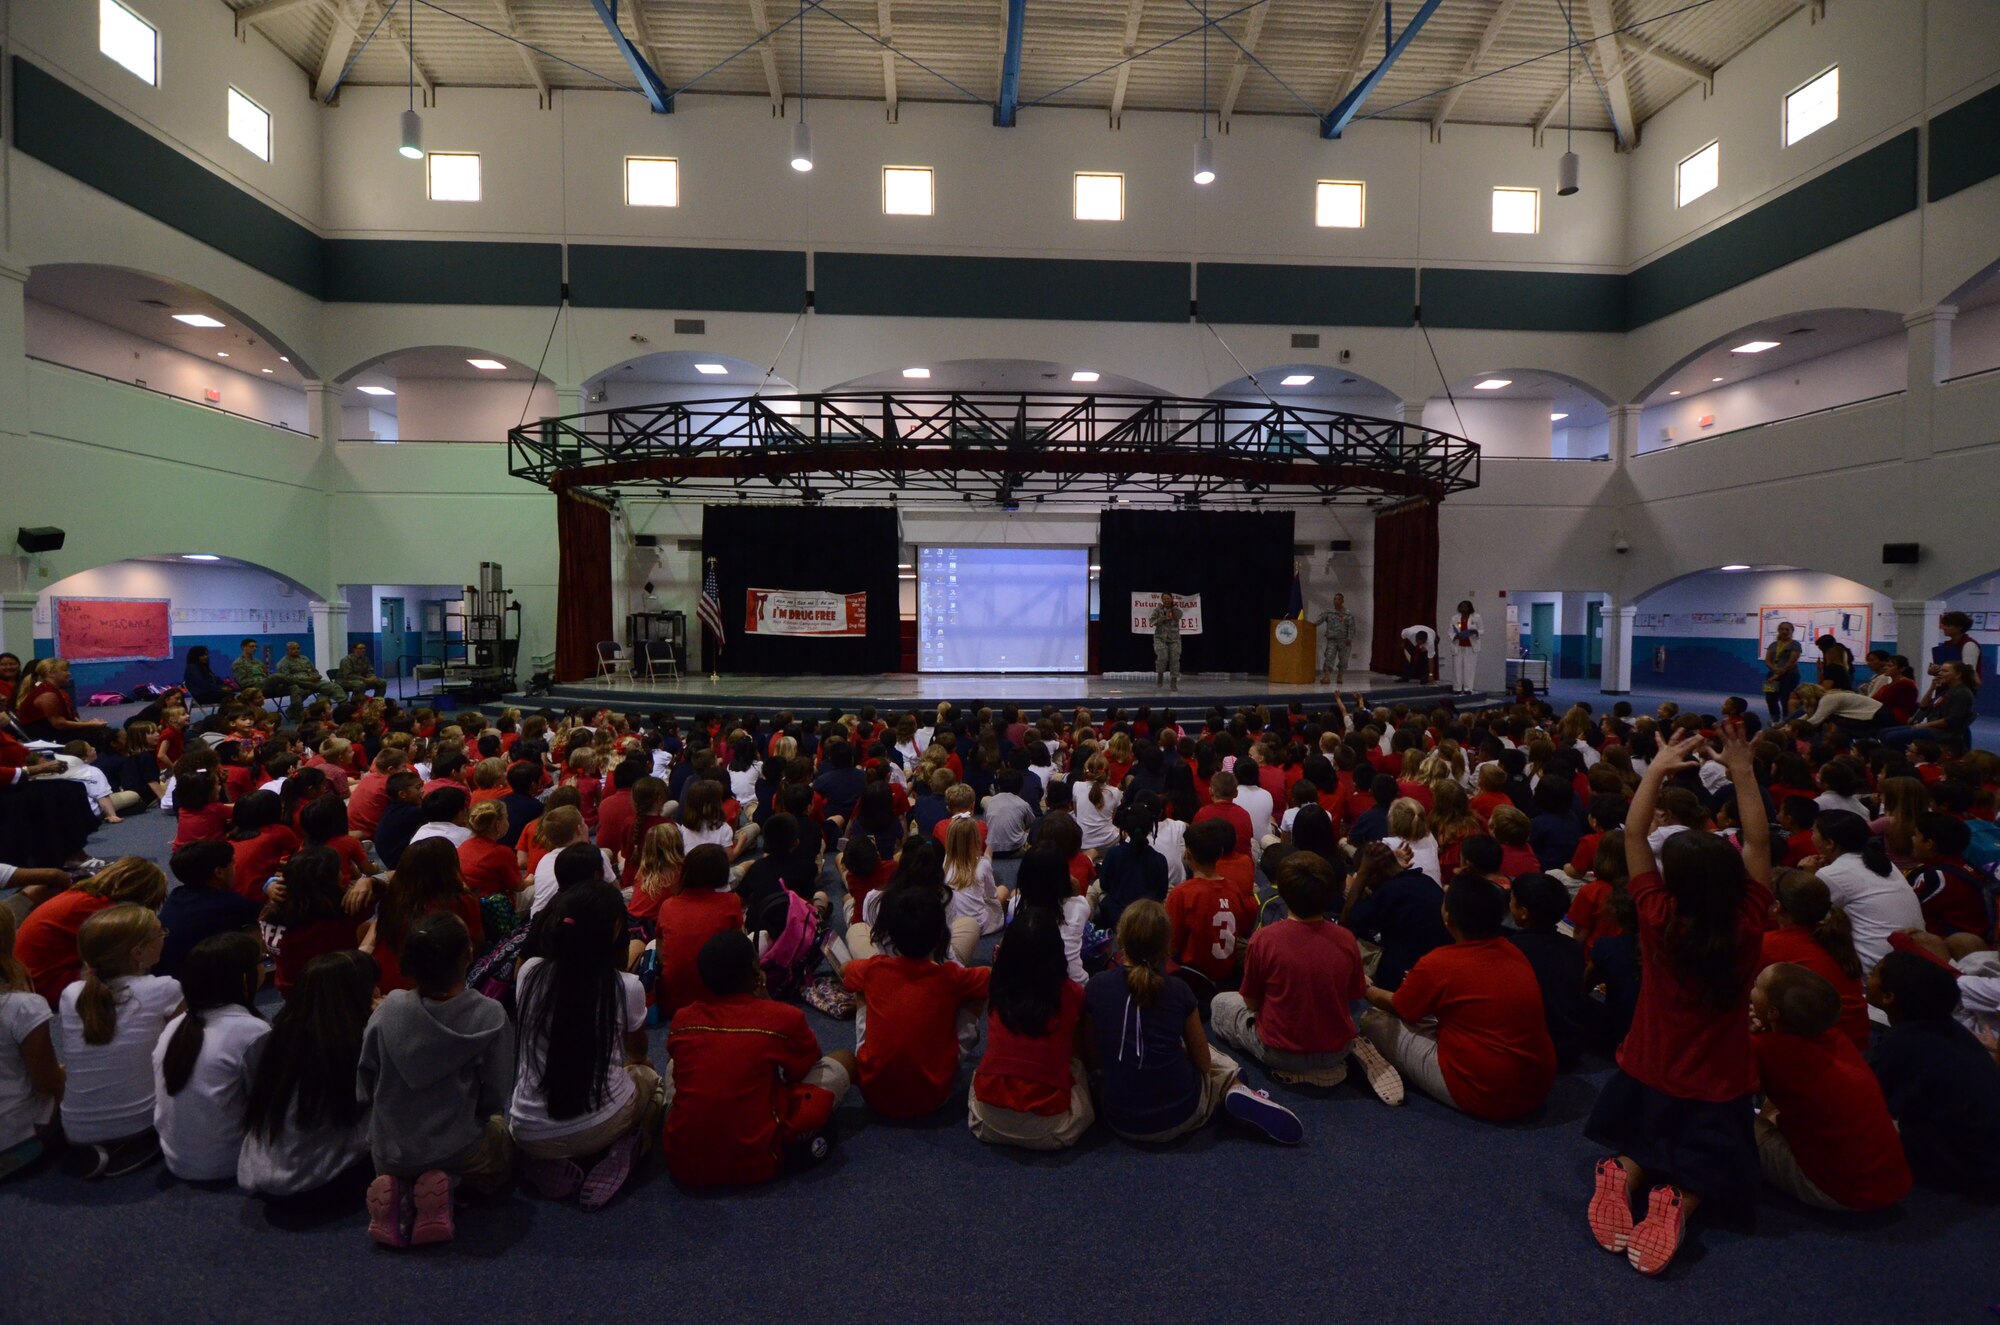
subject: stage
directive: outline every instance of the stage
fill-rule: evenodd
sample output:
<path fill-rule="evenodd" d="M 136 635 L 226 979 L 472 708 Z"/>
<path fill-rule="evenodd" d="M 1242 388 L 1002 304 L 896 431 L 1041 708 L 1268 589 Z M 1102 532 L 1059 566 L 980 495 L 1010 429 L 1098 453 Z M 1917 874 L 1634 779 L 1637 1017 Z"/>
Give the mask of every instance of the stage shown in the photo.
<path fill-rule="evenodd" d="M 667 681 L 615 678 L 557 685 L 551 695 L 510 694 L 498 706 L 524 709 L 606 706 L 624 711 L 664 712 L 682 718 L 704 711 L 753 710 L 766 715 L 779 710 L 820 716 L 833 707 L 848 711 L 871 705 L 881 714 L 932 710 L 943 700 L 962 706 L 1014 704 L 1035 712 L 1050 704 L 1059 708 L 1153 705 L 1185 715 L 1255 704 L 1281 707 L 1295 700 L 1315 710 L 1332 704 L 1333 687 L 1277 683 L 1238 674 L 1183 674 L 1178 692 L 1156 685 L 1151 674 L 891 673 L 848 676 L 811 675 L 692 677 Z M 1375 673 L 1351 673 L 1340 693 L 1349 700 L 1358 692 L 1369 706 L 1405 704 L 1426 709 L 1452 698 L 1448 686 L 1410 683 Z M 1504 704 L 1502 695 L 1482 695 L 1456 704 L 1462 712 Z"/>

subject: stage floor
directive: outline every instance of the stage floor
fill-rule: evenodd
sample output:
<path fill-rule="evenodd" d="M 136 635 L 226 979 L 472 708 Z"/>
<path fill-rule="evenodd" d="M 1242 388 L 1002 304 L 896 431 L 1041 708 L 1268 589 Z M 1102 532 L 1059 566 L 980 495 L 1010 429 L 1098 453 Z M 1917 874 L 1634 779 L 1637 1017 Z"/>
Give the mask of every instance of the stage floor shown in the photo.
<path fill-rule="evenodd" d="M 846 676 L 815 675 L 690 677 L 675 681 L 619 679 L 557 685 L 552 696 L 511 695 L 503 702 L 522 709 L 597 704 L 629 709 L 664 710 L 680 716 L 707 709 L 790 709 L 801 712 L 866 706 L 899 711 L 932 708 L 938 703 L 1074 707 L 1082 704 L 1099 710 L 1107 705 L 1171 707 L 1183 713 L 1248 704 L 1285 704 L 1297 699 L 1312 708 L 1331 704 L 1332 687 L 1276 683 L 1260 678 L 1223 674 L 1183 674 L 1178 692 L 1156 685 L 1150 675 L 1021 674 L 891 674 Z M 1362 695 L 1367 703 L 1429 703 L 1451 697 L 1447 686 L 1413 684 L 1375 673 L 1350 673 L 1342 696 Z M 1501 702 L 1498 696 L 1459 702 L 1460 710 Z"/>

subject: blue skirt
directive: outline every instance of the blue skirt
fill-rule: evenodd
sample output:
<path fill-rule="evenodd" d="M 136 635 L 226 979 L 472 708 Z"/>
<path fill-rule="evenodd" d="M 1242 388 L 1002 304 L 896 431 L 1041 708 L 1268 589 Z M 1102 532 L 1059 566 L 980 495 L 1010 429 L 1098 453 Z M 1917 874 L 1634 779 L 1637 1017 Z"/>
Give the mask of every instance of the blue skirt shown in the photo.
<path fill-rule="evenodd" d="M 1753 1096 L 1748 1094 L 1723 1102 L 1677 1098 L 1649 1087 L 1619 1069 L 1601 1090 L 1585 1129 L 1585 1136 L 1636 1162 L 1653 1183 L 1671 1183 L 1704 1201 L 1746 1206 L 1755 1202 L 1761 1171 L 1760 1158 L 1755 1139 Z"/>

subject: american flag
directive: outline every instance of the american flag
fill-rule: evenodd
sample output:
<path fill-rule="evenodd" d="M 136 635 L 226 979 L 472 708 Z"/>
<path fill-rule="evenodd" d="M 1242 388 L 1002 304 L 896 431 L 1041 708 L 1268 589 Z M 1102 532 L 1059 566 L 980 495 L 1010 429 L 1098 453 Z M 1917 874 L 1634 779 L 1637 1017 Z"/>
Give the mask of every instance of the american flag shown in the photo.
<path fill-rule="evenodd" d="M 697 607 L 697 614 L 702 623 L 707 626 L 714 636 L 719 650 L 726 641 L 726 633 L 724 628 L 718 580 L 714 561 L 710 560 Z"/>

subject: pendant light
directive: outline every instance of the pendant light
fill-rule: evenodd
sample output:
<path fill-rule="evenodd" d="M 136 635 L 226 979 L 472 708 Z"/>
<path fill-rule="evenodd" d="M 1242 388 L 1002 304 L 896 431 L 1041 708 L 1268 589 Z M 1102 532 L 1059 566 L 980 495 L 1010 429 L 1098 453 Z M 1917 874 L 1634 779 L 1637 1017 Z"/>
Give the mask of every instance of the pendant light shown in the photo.
<path fill-rule="evenodd" d="M 793 170 L 802 173 L 810 172 L 814 165 L 810 130 L 806 120 L 805 76 L 806 64 L 806 5 L 801 1 L 798 18 L 799 60 L 799 119 L 794 128 L 790 163 Z"/>
<path fill-rule="evenodd" d="M 415 5 L 410 3 L 406 16 L 406 47 L 409 59 L 408 83 L 409 91 L 409 107 L 400 115 L 400 155 L 411 160 L 422 160 L 425 154 L 422 144 L 422 120 L 414 104 L 414 21 Z"/>
<path fill-rule="evenodd" d="M 1206 98 L 1208 87 L 1208 13 L 1207 0 L 1203 0 L 1201 11 L 1204 22 L 1202 32 L 1202 56 L 1201 135 L 1195 146 L 1192 178 L 1198 186 L 1210 185 L 1215 179 L 1213 144 L 1208 135 L 1208 127 Z"/>
<path fill-rule="evenodd" d="M 1580 158 L 1573 150 L 1573 119 L 1574 75 L 1573 70 L 1576 39 L 1573 26 L 1569 27 L 1571 42 L 1566 52 L 1566 67 L 1569 79 L 1566 89 L 1566 107 L 1565 152 L 1560 159 L 1558 196 L 1567 197 L 1579 192 Z M 1567 11 L 1565 11 L 1566 26 L 1569 22 Z"/>

